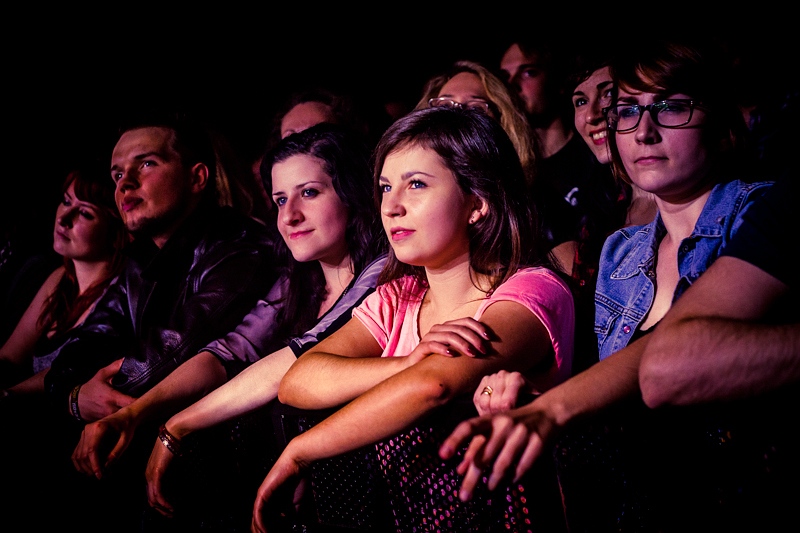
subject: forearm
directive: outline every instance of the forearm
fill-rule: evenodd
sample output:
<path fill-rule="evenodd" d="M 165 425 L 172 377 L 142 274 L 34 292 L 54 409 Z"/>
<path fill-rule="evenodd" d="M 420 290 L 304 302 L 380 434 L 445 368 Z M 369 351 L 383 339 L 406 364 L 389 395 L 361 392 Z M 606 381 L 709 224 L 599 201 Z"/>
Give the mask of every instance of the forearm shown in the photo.
<path fill-rule="evenodd" d="M 378 384 L 312 428 L 291 441 L 291 452 L 298 461 L 306 463 L 348 452 L 397 434 L 434 409 L 446 403 L 458 394 L 470 392 L 475 385 L 470 379 L 460 379 L 461 384 L 454 386 L 430 364 L 430 359 L 441 356 L 432 357 Z"/>
<path fill-rule="evenodd" d="M 210 427 L 244 414 L 265 405 L 277 397 L 280 381 L 296 359 L 290 348 L 286 347 L 247 367 L 231 380 L 188 407 L 172 416 L 166 423 L 168 430 L 178 438 L 183 438 L 196 431 Z"/>
<path fill-rule="evenodd" d="M 48 370 L 43 370 L 38 373 L 15 385 L 6 389 L 15 394 L 44 394 L 44 377 Z"/>
<path fill-rule="evenodd" d="M 545 392 L 533 402 L 510 412 L 511 416 L 524 418 L 529 414 L 533 414 L 544 410 L 558 426 L 563 427 L 574 421 L 597 413 L 639 393 L 638 374 L 641 355 L 646 337 L 631 344 L 622 350 L 595 364 L 561 384 Z"/>
<path fill-rule="evenodd" d="M 279 399 L 282 403 L 304 409 L 322 409 L 338 406 L 354 399 L 379 383 L 408 367 L 409 363 L 406 357 L 347 357 L 321 352 L 310 352 L 301 356 L 287 373 L 280 386 Z"/>
<path fill-rule="evenodd" d="M 800 324 L 768 325 L 731 319 L 708 317 L 696 317 L 682 320 L 672 324 L 668 335 L 659 335 L 648 347 L 648 355 L 641 368 L 641 383 L 643 398 L 650 407 L 665 405 L 685 405 L 755 396 L 800 380 Z"/>
<path fill-rule="evenodd" d="M 139 423 L 157 418 L 164 418 L 189 405 L 224 383 L 227 378 L 226 372 L 220 361 L 211 352 L 201 352 L 178 367 L 154 387 L 127 407 L 128 415 L 136 419 Z"/>

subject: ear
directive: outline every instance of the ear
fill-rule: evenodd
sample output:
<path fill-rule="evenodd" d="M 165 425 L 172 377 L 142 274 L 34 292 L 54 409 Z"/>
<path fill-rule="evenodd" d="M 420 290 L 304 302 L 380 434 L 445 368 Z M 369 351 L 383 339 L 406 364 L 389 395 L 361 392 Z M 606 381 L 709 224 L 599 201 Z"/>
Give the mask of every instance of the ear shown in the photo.
<path fill-rule="evenodd" d="M 476 196 L 472 211 L 469 220 L 469 224 L 474 224 L 486 216 L 489 212 L 489 205 L 483 198 Z"/>
<path fill-rule="evenodd" d="M 190 171 L 191 175 L 191 184 L 193 192 L 200 194 L 207 187 L 209 176 L 209 171 L 207 166 L 203 163 L 199 162 L 192 166 Z"/>

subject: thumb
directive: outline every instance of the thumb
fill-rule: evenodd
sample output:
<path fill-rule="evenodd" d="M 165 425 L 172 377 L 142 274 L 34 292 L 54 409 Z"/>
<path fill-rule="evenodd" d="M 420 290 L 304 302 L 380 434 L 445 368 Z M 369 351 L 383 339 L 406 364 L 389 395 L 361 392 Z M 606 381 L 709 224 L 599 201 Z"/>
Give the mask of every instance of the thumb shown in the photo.
<path fill-rule="evenodd" d="M 104 379 L 110 378 L 117 373 L 120 369 L 124 360 L 123 358 L 120 358 L 100 370 L 100 372 Z"/>

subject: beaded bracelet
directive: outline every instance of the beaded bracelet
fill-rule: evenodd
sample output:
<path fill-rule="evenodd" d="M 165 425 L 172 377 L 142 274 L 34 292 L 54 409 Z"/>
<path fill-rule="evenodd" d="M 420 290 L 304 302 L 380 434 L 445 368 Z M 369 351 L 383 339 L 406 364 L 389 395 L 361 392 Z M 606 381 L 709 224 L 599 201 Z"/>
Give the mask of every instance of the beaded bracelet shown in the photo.
<path fill-rule="evenodd" d="M 162 425 L 159 430 L 158 438 L 162 443 L 171 453 L 177 457 L 182 456 L 181 442 L 178 438 L 173 435 L 167 430 L 165 425 Z"/>
<path fill-rule="evenodd" d="M 80 414 L 78 402 L 78 396 L 81 385 L 76 385 L 72 390 L 70 394 L 70 410 L 73 417 L 79 422 L 84 422 Z"/>

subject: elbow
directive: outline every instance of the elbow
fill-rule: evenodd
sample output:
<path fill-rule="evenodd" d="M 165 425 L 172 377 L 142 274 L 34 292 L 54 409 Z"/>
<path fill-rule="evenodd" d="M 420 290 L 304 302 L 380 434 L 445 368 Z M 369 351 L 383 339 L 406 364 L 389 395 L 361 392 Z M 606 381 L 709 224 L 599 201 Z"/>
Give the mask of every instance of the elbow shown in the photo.
<path fill-rule="evenodd" d="M 436 408 L 450 403 L 454 398 L 458 396 L 460 391 L 456 390 L 453 386 L 437 376 L 431 375 L 413 384 L 413 390 L 408 393 L 414 394 L 431 408 Z"/>
<path fill-rule="evenodd" d="M 654 355 L 642 358 L 639 368 L 639 381 L 642 399 L 647 406 L 652 409 L 675 404 L 679 380 L 671 366 L 665 363 L 664 359 Z"/>

